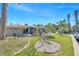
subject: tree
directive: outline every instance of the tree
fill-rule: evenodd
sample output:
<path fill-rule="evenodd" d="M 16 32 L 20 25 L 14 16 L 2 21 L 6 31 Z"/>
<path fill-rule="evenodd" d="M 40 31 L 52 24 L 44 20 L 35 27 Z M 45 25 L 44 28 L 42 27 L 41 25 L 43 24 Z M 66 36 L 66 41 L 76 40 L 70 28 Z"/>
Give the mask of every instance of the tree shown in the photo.
<path fill-rule="evenodd" d="M 75 10 L 74 13 L 75 19 L 75 23 L 76 27 L 75 32 L 77 32 L 78 31 L 77 26 L 79 21 L 78 20 L 78 10 Z"/>
<path fill-rule="evenodd" d="M 63 31 L 63 21 L 60 20 L 58 27 L 59 34 L 60 33 L 64 32 Z"/>
<path fill-rule="evenodd" d="M 56 32 L 56 28 L 55 24 L 48 23 L 45 27 L 46 27 L 46 31 L 52 32 Z"/>
<path fill-rule="evenodd" d="M 61 20 L 57 23 L 60 23 L 55 27 L 59 27 L 57 29 L 59 33 L 68 33 L 68 24 L 67 24 L 65 19 L 63 20 L 61 22 Z"/>
<path fill-rule="evenodd" d="M 28 26 L 28 24 L 25 24 L 25 26 Z"/>
<path fill-rule="evenodd" d="M 6 3 L 2 3 L 2 9 L 1 20 L 2 20 L 1 25 L 1 27 L 2 31 L 1 29 L 1 34 L 0 37 L 1 35 L 0 39 L 5 39 L 6 37 L 6 28 L 7 18 L 7 14 L 8 4 Z"/>
<path fill-rule="evenodd" d="M 70 14 L 68 14 L 67 16 L 68 24 L 69 29 L 68 27 L 69 30 L 69 33 L 71 33 L 71 29 L 70 18 Z"/>
<path fill-rule="evenodd" d="M 76 29 L 76 25 L 73 25 L 72 28 L 73 34 L 76 30 L 74 29 Z M 79 32 L 79 24 L 77 24 L 77 28 L 78 30 L 77 31 Z"/>

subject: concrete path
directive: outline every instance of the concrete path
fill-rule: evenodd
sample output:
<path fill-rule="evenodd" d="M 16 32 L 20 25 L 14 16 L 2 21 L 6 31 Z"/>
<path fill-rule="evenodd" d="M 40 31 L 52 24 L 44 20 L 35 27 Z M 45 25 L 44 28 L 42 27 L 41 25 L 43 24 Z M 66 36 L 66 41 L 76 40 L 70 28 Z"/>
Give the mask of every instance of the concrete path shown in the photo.
<path fill-rule="evenodd" d="M 28 42 L 24 47 L 13 54 L 11 55 L 13 56 L 21 52 L 28 47 L 32 38 L 32 37 L 28 39 Z"/>
<path fill-rule="evenodd" d="M 75 56 L 79 56 L 79 45 L 74 36 L 72 34 L 71 37 L 72 35 L 72 39 L 74 50 L 74 54 Z"/>

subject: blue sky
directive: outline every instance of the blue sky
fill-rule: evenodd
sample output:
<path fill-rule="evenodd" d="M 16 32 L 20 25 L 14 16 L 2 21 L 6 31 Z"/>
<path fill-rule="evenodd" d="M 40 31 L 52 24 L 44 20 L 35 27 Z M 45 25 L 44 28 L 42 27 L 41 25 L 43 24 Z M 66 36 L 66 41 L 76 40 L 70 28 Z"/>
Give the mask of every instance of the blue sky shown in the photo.
<path fill-rule="evenodd" d="M 26 24 L 30 25 L 37 24 L 44 24 L 44 25 L 48 23 L 56 23 L 61 20 L 66 19 L 67 21 L 67 17 L 66 17 L 69 12 L 71 15 L 71 24 L 74 25 L 75 24 L 74 20 L 75 22 L 74 14 L 74 10 L 78 9 L 79 11 L 79 4 L 73 4 L 65 3 L 67 4 L 62 3 L 64 4 L 54 3 L 46 3 L 48 4 L 44 3 L 30 3 L 22 4 L 18 5 L 18 3 L 16 4 L 8 4 L 8 18 L 7 22 L 9 23 L 18 24 Z M 2 6 L 0 3 L 0 15 L 1 17 L 1 12 Z"/>

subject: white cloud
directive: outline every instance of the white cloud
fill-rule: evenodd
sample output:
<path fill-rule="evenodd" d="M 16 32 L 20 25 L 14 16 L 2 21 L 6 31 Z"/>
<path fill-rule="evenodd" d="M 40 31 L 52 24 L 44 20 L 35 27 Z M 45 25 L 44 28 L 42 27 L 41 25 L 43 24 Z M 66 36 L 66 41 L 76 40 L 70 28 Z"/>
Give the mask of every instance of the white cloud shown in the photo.
<path fill-rule="evenodd" d="M 25 6 L 22 4 L 18 5 L 20 4 L 15 4 L 14 7 L 19 10 L 30 12 L 34 12 L 35 11 L 31 8 L 27 6 Z"/>
<path fill-rule="evenodd" d="M 57 6 L 57 8 L 79 8 L 79 6 Z"/>

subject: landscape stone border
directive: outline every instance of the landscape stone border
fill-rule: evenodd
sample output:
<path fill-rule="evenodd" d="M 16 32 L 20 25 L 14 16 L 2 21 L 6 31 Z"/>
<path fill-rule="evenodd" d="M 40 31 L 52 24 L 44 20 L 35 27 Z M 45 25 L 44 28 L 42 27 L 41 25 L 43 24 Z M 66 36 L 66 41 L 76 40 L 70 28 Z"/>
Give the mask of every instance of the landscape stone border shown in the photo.
<path fill-rule="evenodd" d="M 35 45 L 35 49 L 40 52 L 43 52 L 51 54 L 55 53 L 61 50 L 62 46 L 61 44 L 55 41 L 49 41 L 53 44 L 52 45 L 48 45 L 48 49 L 46 46 L 47 44 L 44 43 L 44 46 L 41 46 L 40 41 L 37 41 Z M 55 45 L 55 46 L 54 47 L 54 45 Z M 39 47 L 40 46 L 42 47 Z M 58 49 L 57 50 L 57 48 L 58 48 Z M 45 51 L 44 52 L 44 50 L 45 50 Z"/>

